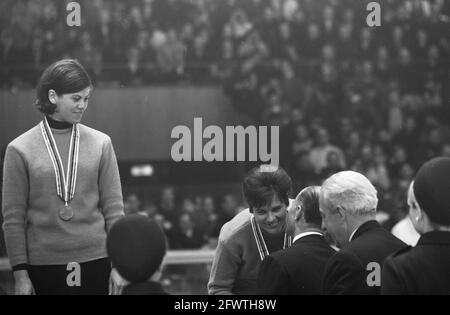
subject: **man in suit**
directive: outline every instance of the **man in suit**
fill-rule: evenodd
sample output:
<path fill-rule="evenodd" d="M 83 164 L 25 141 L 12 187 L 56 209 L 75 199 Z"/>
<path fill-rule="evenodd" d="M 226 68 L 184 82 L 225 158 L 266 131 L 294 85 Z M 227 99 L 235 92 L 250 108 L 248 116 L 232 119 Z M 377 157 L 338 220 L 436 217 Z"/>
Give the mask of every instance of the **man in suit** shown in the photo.
<path fill-rule="evenodd" d="M 382 273 L 381 294 L 450 294 L 450 197 L 449 193 L 450 181 L 450 158 L 436 158 L 424 164 L 418 172 L 408 191 L 409 216 L 416 230 L 421 235 L 416 247 L 407 247 L 390 256 L 385 260 Z"/>
<path fill-rule="evenodd" d="M 328 261 L 325 271 L 323 289 L 323 294 L 370 294 L 375 295 L 380 293 L 381 275 L 381 267 L 384 260 L 387 256 L 407 245 L 382 227 L 375 219 L 378 200 L 376 190 L 367 178 L 361 174 L 353 171 L 344 171 L 335 174 L 327 179 L 322 185 L 319 200 L 323 221 L 323 226 L 341 250 Z"/>
<path fill-rule="evenodd" d="M 297 196 L 291 208 L 289 208 L 287 218 L 287 230 L 291 231 L 295 234 L 293 245 L 289 248 L 278 251 L 266 257 L 262 263 L 258 278 L 258 294 L 300 295 L 313 294 L 321 294 L 323 273 L 328 260 L 335 252 L 326 242 L 321 228 L 322 220 L 319 208 L 319 197 L 320 187 L 316 186 L 311 186 L 302 190 Z"/>

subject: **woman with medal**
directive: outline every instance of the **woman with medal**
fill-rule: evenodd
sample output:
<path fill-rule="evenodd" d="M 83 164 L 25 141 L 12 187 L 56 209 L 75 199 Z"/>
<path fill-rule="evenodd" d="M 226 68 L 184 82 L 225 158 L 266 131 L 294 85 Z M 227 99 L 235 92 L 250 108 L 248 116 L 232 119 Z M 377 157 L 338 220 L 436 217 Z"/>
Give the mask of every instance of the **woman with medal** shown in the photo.
<path fill-rule="evenodd" d="M 14 140 L 7 147 L 4 165 L 3 188 L 3 203 L 4 229 L 8 255 L 14 273 L 16 294 L 107 294 L 111 270 L 105 247 L 107 232 L 115 221 L 123 215 L 123 204 L 118 166 L 110 138 L 105 134 L 79 123 L 87 107 L 92 88 L 91 80 L 82 65 L 75 60 L 65 59 L 50 65 L 43 73 L 38 83 L 36 108 L 44 114 L 43 121 Z"/>
<path fill-rule="evenodd" d="M 281 167 L 262 165 L 251 170 L 243 181 L 243 192 L 250 209 L 241 212 L 223 226 L 220 232 L 218 243 L 209 278 L 208 293 L 212 295 L 250 295 L 255 294 L 258 274 L 261 263 L 270 253 L 289 247 L 292 242 L 292 236 L 286 230 L 286 218 L 287 210 L 291 202 L 288 197 L 291 190 L 292 182 L 287 173 Z"/>

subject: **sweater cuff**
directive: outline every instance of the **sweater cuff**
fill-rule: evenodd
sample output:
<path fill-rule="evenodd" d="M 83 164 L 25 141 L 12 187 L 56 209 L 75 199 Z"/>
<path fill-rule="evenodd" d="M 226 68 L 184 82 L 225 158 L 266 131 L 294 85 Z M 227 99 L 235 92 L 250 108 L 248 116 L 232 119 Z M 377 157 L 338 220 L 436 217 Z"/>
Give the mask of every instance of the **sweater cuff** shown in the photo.
<path fill-rule="evenodd" d="M 23 270 L 27 270 L 29 269 L 29 265 L 24 263 L 23 264 L 19 264 L 12 267 L 12 271 L 14 272 L 15 271 Z"/>

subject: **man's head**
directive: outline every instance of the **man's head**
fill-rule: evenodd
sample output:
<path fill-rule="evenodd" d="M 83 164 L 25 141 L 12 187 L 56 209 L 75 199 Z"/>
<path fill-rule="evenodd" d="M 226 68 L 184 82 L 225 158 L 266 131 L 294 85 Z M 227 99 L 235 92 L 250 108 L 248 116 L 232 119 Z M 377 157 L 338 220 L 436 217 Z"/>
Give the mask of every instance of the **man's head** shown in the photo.
<path fill-rule="evenodd" d="M 450 158 L 440 157 L 431 160 L 425 163 L 419 170 L 414 180 L 409 187 L 408 196 L 409 214 L 415 228 L 420 234 L 435 230 L 450 230 L 450 197 L 449 193 L 450 181 Z"/>
<path fill-rule="evenodd" d="M 243 192 L 250 209 L 250 212 L 254 214 L 255 221 L 264 232 L 271 234 L 276 234 L 284 232 L 286 227 L 286 211 L 289 204 L 289 195 L 292 185 L 292 181 L 286 172 L 281 167 L 270 167 L 263 165 L 250 170 L 243 182 Z"/>
<path fill-rule="evenodd" d="M 287 233 L 297 235 L 309 231 L 321 229 L 322 219 L 319 207 L 319 200 L 320 186 L 310 186 L 303 189 L 297 196 L 291 207 L 288 208 L 287 225 Z"/>
<path fill-rule="evenodd" d="M 353 171 L 344 171 L 335 174 L 330 177 L 322 184 L 319 201 L 320 205 L 320 209 L 323 219 L 323 227 L 339 247 L 341 247 L 348 243 L 351 235 L 359 225 L 367 221 L 375 219 L 378 200 L 376 189 L 364 175 Z"/>

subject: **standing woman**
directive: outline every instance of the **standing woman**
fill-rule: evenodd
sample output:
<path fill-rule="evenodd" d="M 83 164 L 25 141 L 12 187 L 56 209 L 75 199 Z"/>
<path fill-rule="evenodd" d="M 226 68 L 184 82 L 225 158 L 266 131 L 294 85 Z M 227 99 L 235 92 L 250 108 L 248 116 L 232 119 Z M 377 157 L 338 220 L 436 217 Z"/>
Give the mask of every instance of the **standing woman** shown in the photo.
<path fill-rule="evenodd" d="M 4 231 L 9 259 L 14 273 L 16 294 L 107 294 L 111 268 L 106 252 L 106 235 L 111 226 L 123 213 L 123 204 L 118 166 L 110 138 L 105 134 L 79 123 L 87 107 L 92 88 L 92 83 L 86 71 L 78 61 L 66 59 L 51 64 L 43 73 L 38 84 L 36 108 L 44 114 L 43 121 L 8 144 L 4 163 L 3 200 Z"/>

